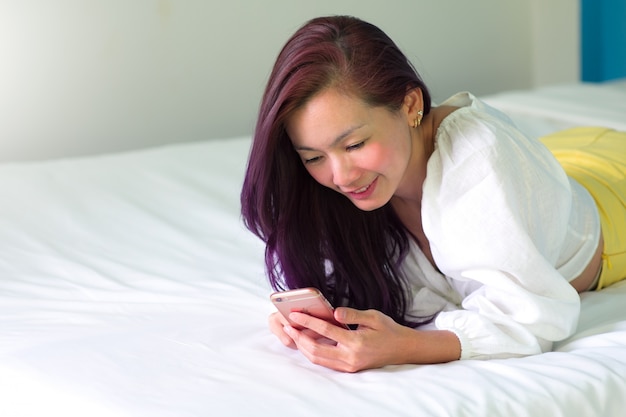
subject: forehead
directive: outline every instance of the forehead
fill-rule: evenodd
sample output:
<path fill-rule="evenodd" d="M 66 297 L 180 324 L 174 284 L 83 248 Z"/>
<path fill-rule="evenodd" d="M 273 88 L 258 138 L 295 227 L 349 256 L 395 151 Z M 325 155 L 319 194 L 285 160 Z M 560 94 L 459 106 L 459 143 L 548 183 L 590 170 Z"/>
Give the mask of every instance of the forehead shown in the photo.
<path fill-rule="evenodd" d="M 319 141 L 332 141 L 350 131 L 354 131 L 358 127 L 365 125 L 369 118 L 372 108 L 360 99 L 333 89 L 327 89 L 314 96 L 302 107 L 294 112 L 288 119 L 286 125 L 287 132 L 294 145 L 312 140 Z"/>
<path fill-rule="evenodd" d="M 343 116 L 344 118 L 355 112 L 367 111 L 369 107 L 365 102 L 356 96 L 340 91 L 334 88 L 330 88 L 321 91 L 309 99 L 302 107 L 298 109 L 290 119 L 294 120 L 303 121 L 320 118 L 323 119 L 332 119 L 336 116 Z"/>

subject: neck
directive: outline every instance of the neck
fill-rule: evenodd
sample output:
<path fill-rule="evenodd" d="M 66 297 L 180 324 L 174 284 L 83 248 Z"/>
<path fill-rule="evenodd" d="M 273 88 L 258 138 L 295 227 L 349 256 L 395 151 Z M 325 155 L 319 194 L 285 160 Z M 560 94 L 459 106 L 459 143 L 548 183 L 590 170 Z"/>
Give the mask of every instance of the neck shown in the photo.
<path fill-rule="evenodd" d="M 426 169 L 428 161 L 435 149 L 436 137 L 436 132 L 443 119 L 459 107 L 447 106 L 432 107 L 430 113 L 423 118 L 421 125 L 416 128 L 411 130 L 411 139 L 413 144 L 411 157 L 403 185 L 399 187 L 393 199 L 399 200 L 405 205 L 421 210 L 422 186 L 426 177 Z"/>

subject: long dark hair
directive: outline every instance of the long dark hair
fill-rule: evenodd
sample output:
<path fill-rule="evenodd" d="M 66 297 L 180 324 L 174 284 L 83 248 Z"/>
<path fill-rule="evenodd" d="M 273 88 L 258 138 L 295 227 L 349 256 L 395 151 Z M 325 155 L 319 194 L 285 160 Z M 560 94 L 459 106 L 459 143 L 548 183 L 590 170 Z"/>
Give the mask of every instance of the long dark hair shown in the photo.
<path fill-rule="evenodd" d="M 293 147 L 285 129 L 285 123 L 294 112 L 305 105 L 314 95 L 331 86 L 351 94 L 372 106 L 381 106 L 397 112 L 400 108 L 409 89 L 421 88 L 425 115 L 429 112 L 431 104 L 429 92 L 412 65 L 390 38 L 376 26 L 353 17 L 335 16 L 313 19 L 300 28 L 288 41 L 278 56 L 263 96 L 241 195 L 242 213 L 245 226 L 266 243 L 266 267 L 271 286 L 276 289 L 316 286 L 336 305 L 346 305 L 361 309 L 378 309 L 404 325 L 404 316 L 411 300 L 406 299 L 405 283 L 399 267 L 409 248 L 408 233 L 389 204 L 372 211 L 361 211 L 344 196 L 318 183 L 309 175 Z"/>

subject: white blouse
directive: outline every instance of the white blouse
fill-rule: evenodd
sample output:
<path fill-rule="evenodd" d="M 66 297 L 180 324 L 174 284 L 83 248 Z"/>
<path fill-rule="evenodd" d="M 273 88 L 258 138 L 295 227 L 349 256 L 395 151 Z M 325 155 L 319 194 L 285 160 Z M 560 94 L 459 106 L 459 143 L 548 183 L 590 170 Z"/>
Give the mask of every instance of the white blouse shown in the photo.
<path fill-rule="evenodd" d="M 429 327 L 453 331 L 461 341 L 462 359 L 501 358 L 537 354 L 551 349 L 552 342 L 566 338 L 575 331 L 580 309 L 579 295 L 568 282 L 579 275 L 591 259 L 599 242 L 600 230 L 599 216 L 593 199 L 583 187 L 568 177 L 548 149 L 537 140 L 526 138 L 506 116 L 467 93 L 459 93 L 441 104 L 462 107 L 445 118 L 437 129 L 435 150 L 428 162 L 426 179 L 423 186 L 422 213 L 423 229 L 428 239 L 437 271 L 414 243 L 403 267 L 413 294 L 413 307 L 406 316 L 437 316 Z"/>

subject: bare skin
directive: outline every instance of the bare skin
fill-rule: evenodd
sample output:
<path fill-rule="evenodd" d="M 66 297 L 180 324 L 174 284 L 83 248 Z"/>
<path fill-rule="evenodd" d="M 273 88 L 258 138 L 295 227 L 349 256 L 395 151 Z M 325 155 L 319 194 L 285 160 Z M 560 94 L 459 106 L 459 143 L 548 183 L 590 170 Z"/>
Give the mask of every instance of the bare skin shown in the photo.
<path fill-rule="evenodd" d="M 578 277 L 569 282 L 579 293 L 588 291 L 594 282 L 595 279 L 600 270 L 602 263 L 602 254 L 604 247 L 603 235 L 601 233 L 598 246 L 589 264 Z"/>

